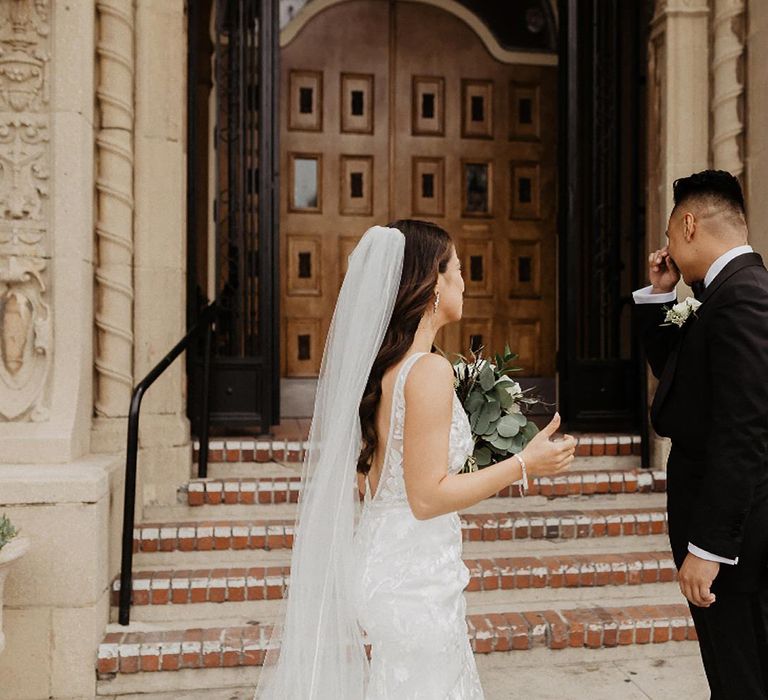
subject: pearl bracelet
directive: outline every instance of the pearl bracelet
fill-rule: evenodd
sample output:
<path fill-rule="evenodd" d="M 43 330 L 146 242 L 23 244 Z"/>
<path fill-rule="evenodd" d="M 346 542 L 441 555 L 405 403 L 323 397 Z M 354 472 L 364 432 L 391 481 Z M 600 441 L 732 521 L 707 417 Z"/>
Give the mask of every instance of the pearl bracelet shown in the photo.
<path fill-rule="evenodd" d="M 522 482 L 518 484 L 520 495 L 521 497 L 527 494 L 528 486 L 528 482 L 527 471 L 525 462 L 519 454 L 514 455 L 518 460 L 521 466 L 522 470 Z"/>

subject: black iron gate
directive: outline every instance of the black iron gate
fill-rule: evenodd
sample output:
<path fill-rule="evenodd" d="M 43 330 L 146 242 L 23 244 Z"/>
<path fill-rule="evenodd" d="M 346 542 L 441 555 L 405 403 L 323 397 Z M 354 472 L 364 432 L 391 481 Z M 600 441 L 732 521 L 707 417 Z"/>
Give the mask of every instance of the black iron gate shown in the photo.
<path fill-rule="evenodd" d="M 194 323 L 196 315 L 210 296 L 215 296 L 220 306 L 213 347 L 211 407 L 211 425 L 230 432 L 267 432 L 279 419 L 279 363 L 278 190 L 277 67 L 278 15 L 277 0 L 192 0 L 189 4 L 189 143 L 188 157 L 189 285 L 189 324 Z M 188 355 L 188 412 L 197 433 L 201 401 L 202 368 L 201 349 Z M 213 97 L 213 123 L 207 121 L 207 105 Z"/>
<path fill-rule="evenodd" d="M 561 412 L 570 428 L 589 430 L 623 430 L 640 428 L 645 414 L 644 371 L 632 330 L 631 293 L 639 284 L 643 268 L 645 217 L 645 97 L 647 37 L 651 3 L 644 0 L 560 0 L 560 96 L 562 104 L 560 138 L 560 344 L 559 363 Z"/>

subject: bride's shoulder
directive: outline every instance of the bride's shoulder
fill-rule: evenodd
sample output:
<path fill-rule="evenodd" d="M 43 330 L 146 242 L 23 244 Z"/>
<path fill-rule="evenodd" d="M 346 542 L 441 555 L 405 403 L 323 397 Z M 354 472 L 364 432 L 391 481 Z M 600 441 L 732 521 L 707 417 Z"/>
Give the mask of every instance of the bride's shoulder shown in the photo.
<path fill-rule="evenodd" d="M 435 353 L 426 353 L 414 362 L 406 382 L 406 394 L 418 394 L 419 396 L 439 394 L 445 393 L 445 387 L 453 388 L 453 380 L 454 376 L 453 367 L 450 361 L 442 355 Z"/>

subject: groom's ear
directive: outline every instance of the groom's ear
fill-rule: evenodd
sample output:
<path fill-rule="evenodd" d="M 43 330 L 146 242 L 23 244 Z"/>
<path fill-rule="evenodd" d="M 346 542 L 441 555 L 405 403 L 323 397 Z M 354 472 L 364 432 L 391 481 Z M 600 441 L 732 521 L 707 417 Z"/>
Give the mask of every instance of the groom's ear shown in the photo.
<path fill-rule="evenodd" d="M 696 231 L 696 219 L 693 213 L 689 211 L 684 214 L 682 222 L 684 236 L 686 241 L 690 242 Z"/>

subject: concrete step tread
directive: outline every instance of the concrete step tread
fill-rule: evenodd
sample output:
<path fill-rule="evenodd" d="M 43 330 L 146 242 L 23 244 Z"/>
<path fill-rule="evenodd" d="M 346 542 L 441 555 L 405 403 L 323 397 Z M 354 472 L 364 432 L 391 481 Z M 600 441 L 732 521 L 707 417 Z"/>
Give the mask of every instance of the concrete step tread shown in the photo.
<path fill-rule="evenodd" d="M 221 478 L 271 476 L 300 476 L 303 468 L 303 462 L 282 460 L 278 461 L 254 462 L 209 462 L 207 476 L 211 478 Z M 639 468 L 640 461 L 638 455 L 625 455 L 577 456 L 571 466 L 570 472 L 597 470 L 612 471 L 633 468 Z"/>
<path fill-rule="evenodd" d="M 531 588 L 485 590 L 465 592 L 467 603 L 467 614 L 480 613 L 499 610 L 516 611 L 540 607 L 559 607 L 568 608 L 586 605 L 602 605 L 608 597 L 614 606 L 653 603 L 676 603 L 682 600 L 678 583 L 673 581 L 662 583 L 589 587 Z M 205 626 L 219 624 L 223 618 L 232 618 L 239 621 L 257 621 L 264 623 L 275 621 L 286 599 L 271 599 L 196 603 L 192 605 L 135 605 L 131 611 L 131 620 L 149 622 L 176 621 L 175 624 L 189 626 L 191 618 L 210 621 Z M 118 621 L 118 607 L 114 604 L 110 609 L 110 621 Z"/>
<path fill-rule="evenodd" d="M 461 511 L 463 513 L 478 513 L 501 512 L 511 510 L 542 511 L 570 509 L 583 510 L 618 507 L 625 505 L 632 507 L 656 507 L 666 504 L 666 494 L 659 492 L 614 493 L 560 497 L 546 497 L 539 495 L 527 496 L 523 499 L 516 497 L 494 497 L 483 500 Z M 183 503 L 171 505 L 153 505 L 144 507 L 142 522 L 161 522 L 171 520 L 181 520 L 198 522 L 211 520 L 274 519 L 295 519 L 299 504 L 285 502 L 274 504 L 247 504 L 243 503 L 193 506 Z"/>
<path fill-rule="evenodd" d="M 301 475 L 288 473 L 280 475 L 263 475 L 251 477 L 234 476 L 217 478 L 192 479 L 179 490 L 190 506 L 217 505 L 297 503 L 301 489 Z M 528 496 L 543 496 L 549 498 L 573 496 L 587 496 L 607 494 L 664 492 L 666 488 L 666 472 L 661 470 L 654 471 L 637 468 L 601 469 L 582 470 L 555 477 L 536 477 L 529 480 Z M 510 485 L 491 497 L 519 497 L 519 487 Z"/>
<path fill-rule="evenodd" d="M 600 554 L 635 551 L 659 551 L 668 549 L 669 541 L 666 534 L 640 536 L 603 537 L 599 540 L 558 538 L 478 541 L 463 541 L 463 556 L 470 558 L 492 558 L 514 556 L 528 556 L 581 554 L 599 550 Z M 217 550 L 183 551 L 176 550 L 166 551 L 138 552 L 134 554 L 133 563 L 134 571 L 160 568 L 199 568 L 209 566 L 231 566 L 276 565 L 290 562 L 291 550 L 283 548 L 259 550 L 257 556 L 249 549 L 230 549 Z"/>
<path fill-rule="evenodd" d="M 648 605 L 685 603 L 676 582 L 617 586 L 511 589 L 464 592 L 468 615 L 497 611 L 512 612 L 546 608 L 569 609 L 598 606 L 621 607 L 628 605 Z M 117 607 L 113 605 L 107 631 L 163 631 L 167 629 L 269 624 L 274 621 L 285 605 L 285 599 L 280 599 L 214 603 L 210 602 L 188 605 L 152 605 L 136 606 L 131 609 L 131 621 L 128 627 L 117 624 Z"/>

